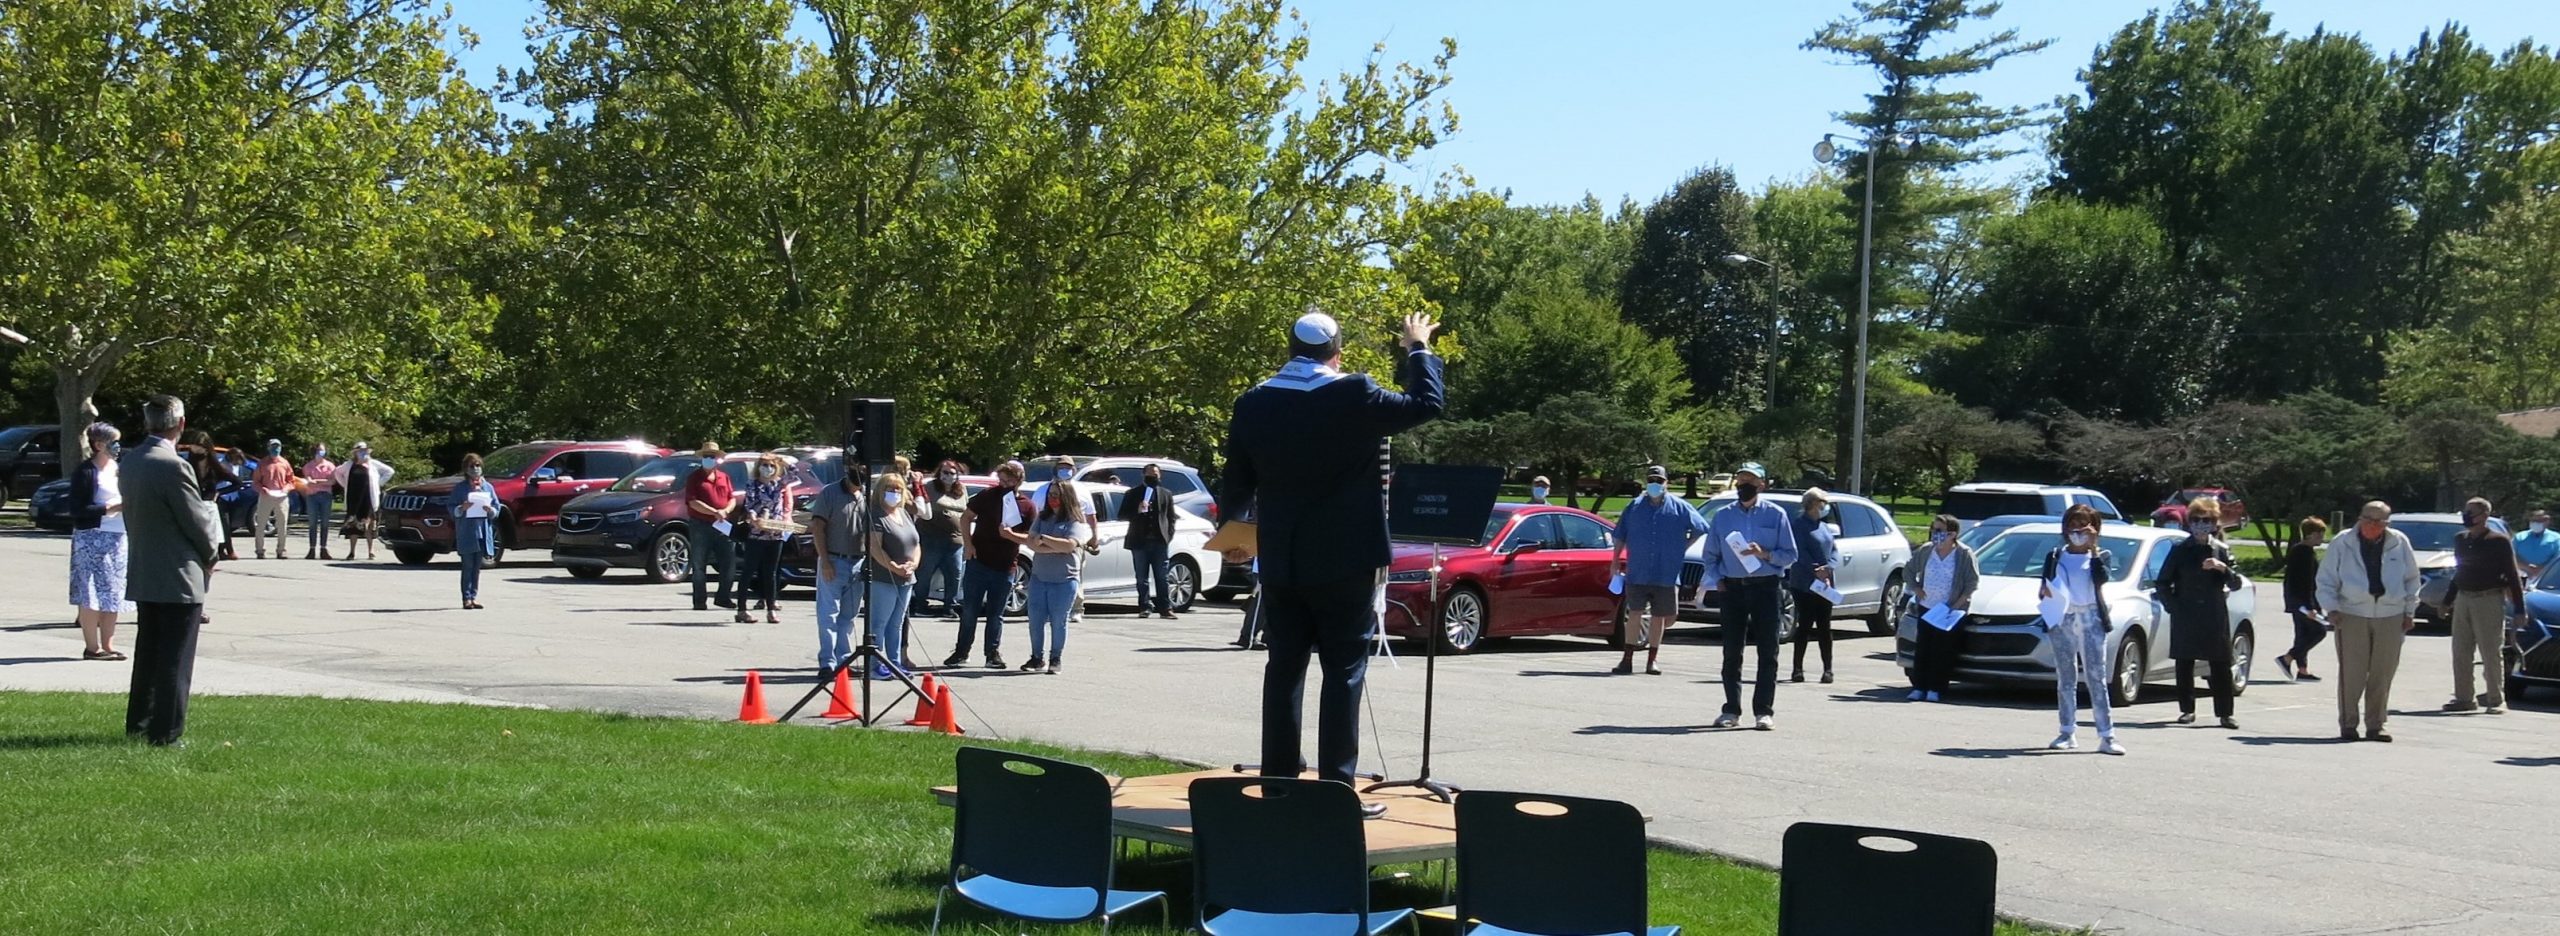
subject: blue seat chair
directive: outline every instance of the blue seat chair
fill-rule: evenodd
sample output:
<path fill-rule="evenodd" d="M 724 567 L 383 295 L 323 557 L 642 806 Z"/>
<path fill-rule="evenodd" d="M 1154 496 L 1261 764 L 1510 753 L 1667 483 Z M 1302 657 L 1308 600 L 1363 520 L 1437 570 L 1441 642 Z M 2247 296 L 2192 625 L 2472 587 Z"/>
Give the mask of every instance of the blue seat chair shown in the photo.
<path fill-rule="evenodd" d="M 1401 923 L 1417 926 L 1410 909 L 1372 910 L 1364 822 L 1357 793 L 1349 785 L 1321 780 L 1231 777 L 1198 779 L 1188 787 L 1194 844 L 1196 926 L 1209 936 L 1375 936 Z"/>
<path fill-rule="evenodd" d="M 1887 932 L 1903 936 L 1991 936 L 1996 926 L 1997 855 L 1992 846 L 1977 840 L 1888 829 L 1806 822 L 1790 826 L 1783 839 L 1778 936 L 1862 936 Z"/>
<path fill-rule="evenodd" d="M 1093 768 L 1046 758 L 971 747 L 957 751 L 957 790 L 953 844 L 947 883 L 938 897 L 931 932 L 937 934 L 945 902 L 954 893 L 985 909 L 1024 919 L 1065 923 L 1099 919 L 1106 934 L 1113 920 L 1146 903 L 1156 903 L 1169 925 L 1169 910 L 1164 892 L 1114 890 L 1114 837 L 1110 782 Z"/>
<path fill-rule="evenodd" d="M 1647 845 L 1642 815 L 1626 802 L 1498 791 L 1460 792 L 1455 803 L 1457 834 L 1457 919 L 1468 922 L 1468 936 L 1678 936 L 1678 927 L 1648 925 Z"/>

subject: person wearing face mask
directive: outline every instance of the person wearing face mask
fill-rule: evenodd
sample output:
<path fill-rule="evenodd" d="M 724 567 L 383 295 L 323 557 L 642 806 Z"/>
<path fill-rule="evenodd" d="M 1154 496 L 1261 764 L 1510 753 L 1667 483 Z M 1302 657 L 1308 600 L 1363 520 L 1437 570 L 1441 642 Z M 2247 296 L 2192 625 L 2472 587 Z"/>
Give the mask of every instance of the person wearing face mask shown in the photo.
<path fill-rule="evenodd" d="M 463 477 L 448 497 L 448 507 L 455 526 L 455 549 L 461 561 L 461 590 L 464 609 L 478 610 L 484 607 L 478 601 L 482 566 L 496 554 L 497 546 L 494 523 L 499 507 L 495 488 L 483 476 L 483 463 L 480 454 L 470 452 L 462 459 Z"/>
<path fill-rule="evenodd" d="M 2406 634 L 2414 628 L 2422 576 L 2407 536 L 2388 526 L 2392 508 L 2378 499 L 2363 505 L 2356 525 L 2333 540 L 2322 557 L 2317 583 L 2318 602 L 2332 620 L 2338 659 L 2338 709 L 2342 741 L 2358 741 L 2358 716 L 2362 714 L 2366 740 L 2391 742 L 2385 727 L 2390 693 Z"/>
<path fill-rule="evenodd" d="M 1827 493 L 1815 486 L 1802 493 L 1800 511 L 1790 518 L 1799 560 L 1787 571 L 1787 586 L 1795 604 L 1796 629 L 1790 682 L 1801 683 L 1806 679 L 1804 665 L 1808 642 L 1818 640 L 1823 668 L 1820 683 L 1834 683 L 1833 664 L 1832 603 L 1814 590 L 1816 582 L 1829 583 L 1839 559 L 1834 529 L 1824 519 L 1828 509 Z"/>
<path fill-rule="evenodd" d="M 295 480 L 292 468 L 283 455 L 284 448 L 281 440 L 269 439 L 266 444 L 266 454 L 259 464 L 254 477 L 258 501 L 251 523 L 257 558 L 267 558 L 266 539 L 271 529 L 276 540 L 276 558 L 285 559 L 291 512 L 290 506 Z"/>
<path fill-rule="evenodd" d="M 749 606 L 752 600 L 764 610 L 766 623 L 780 623 L 775 606 L 782 549 L 789 533 L 770 525 L 790 522 L 792 507 L 781 456 L 768 453 L 756 460 L 749 485 L 741 495 L 744 519 L 750 526 L 745 535 L 742 584 L 737 594 L 738 608 L 734 621 L 750 624 Z"/>
<path fill-rule="evenodd" d="M 1119 519 L 1128 523 L 1124 546 L 1130 551 L 1137 578 L 1139 609 L 1142 616 L 1151 609 L 1163 619 L 1176 619 L 1169 585 L 1170 563 L 1170 542 L 1174 534 L 1178 508 L 1162 483 L 1162 472 L 1159 466 L 1150 463 L 1143 469 L 1139 486 L 1123 495 Z"/>
<path fill-rule="evenodd" d="M 2276 662 L 2291 680 L 2307 682 L 2320 681 L 2309 669 L 2307 654 L 2326 637 L 2327 628 L 2316 614 L 2321 611 L 2316 588 L 2320 560 L 2316 549 L 2325 539 L 2329 528 L 2326 522 L 2316 517 L 2307 517 L 2298 522 L 2298 537 L 2286 553 L 2283 587 L 2284 602 L 2295 629 L 2294 643 L 2290 649 L 2276 657 Z"/>
<path fill-rule="evenodd" d="M 2492 507 L 2487 499 L 2475 497 L 2467 500 L 2462 512 L 2464 529 L 2453 538 L 2454 567 L 2450 627 L 2455 696 L 2442 707 L 2446 712 L 2463 713 L 2484 710 L 2491 715 L 2504 712 L 2502 651 L 2512 608 L 2515 624 L 2525 623 L 2523 592 L 2517 553 L 2508 535 L 2490 526 Z M 2474 694 L 2475 657 L 2483 684 L 2479 694 Z"/>
<path fill-rule="evenodd" d="M 1688 547 L 1710 530 L 1707 520 L 1693 507 L 1667 491 L 1667 470 L 1660 465 L 1647 468 L 1645 492 L 1623 511 L 1618 524 L 1613 568 L 1623 575 L 1623 631 L 1633 638 L 1623 641 L 1622 659 L 1612 672 L 1621 676 L 1633 673 L 1633 653 L 1642 648 L 1647 654 L 1645 672 L 1656 675 L 1661 638 L 1678 619 L 1680 573 Z"/>
<path fill-rule="evenodd" d="M 2548 511 L 2537 509 L 2530 513 L 2528 530 L 2513 537 L 2515 551 L 2527 582 L 2538 580 L 2546 568 L 2556 559 L 2560 559 L 2560 531 L 2552 531 Z"/>
<path fill-rule="evenodd" d="M 1774 729 L 1774 705 L 1778 663 L 1778 632 L 1784 576 L 1797 559 L 1796 539 L 1786 510 L 1759 498 L 1766 472 L 1758 463 L 1747 463 L 1734 471 L 1736 503 L 1716 513 L 1709 525 L 1703 586 L 1719 598 L 1724 651 L 1723 674 L 1726 702 L 1715 724 L 1720 729 L 1738 725 L 1741 712 L 1740 688 L 1745 644 L 1757 650 L 1757 670 L 1752 698 L 1755 729 Z"/>
<path fill-rule="evenodd" d="M 2121 756 L 2127 752 L 2114 738 L 2107 664 L 2107 636 L 2113 628 L 2103 593 L 2104 584 L 2112 579 L 2113 555 L 2098 545 L 2099 518 L 2093 507 L 2075 503 L 2063 513 L 2064 545 L 2047 552 L 2040 577 L 2039 601 L 2048 600 L 2057 593 L 2065 595 L 2065 610 L 2060 626 L 2042 622 L 2056 667 L 2059 734 L 2047 749 L 2068 750 L 2075 748 L 2077 695 L 2084 688 L 2090 696 L 2102 754 Z"/>
<path fill-rule="evenodd" d="M 816 560 L 816 603 L 819 643 L 818 661 L 822 679 L 850 657 L 854 646 L 853 623 L 864 593 L 862 578 L 870 503 L 864 488 L 863 467 L 849 465 L 840 480 L 817 493 L 811 504 L 810 532 Z"/>
<path fill-rule="evenodd" d="M 1942 702 L 1942 693 L 1949 687 L 1960 642 L 1961 619 L 1953 628 L 1940 629 L 1920 618 L 1927 609 L 1942 607 L 1966 611 L 1980 579 L 1973 550 L 1957 541 L 1962 523 L 1952 515 L 1940 514 L 1931 521 L 1927 543 L 1916 557 L 1923 567 L 1911 599 L 1908 625 L 1915 632 L 1912 672 L 1913 686 L 1907 698 L 1912 701 Z"/>
<path fill-rule="evenodd" d="M 1002 615 L 1012 588 L 1017 561 L 1035 510 L 1021 490 L 1025 469 L 1020 462 L 1008 461 L 996 469 L 997 484 L 967 499 L 961 523 L 969 532 L 964 544 L 960 619 L 955 649 L 943 662 L 944 667 L 964 666 L 975 641 L 981 620 L 985 626 L 985 666 L 990 669 L 1006 668 L 1000 653 Z"/>
<path fill-rule="evenodd" d="M 1075 465 L 1072 458 L 1061 457 L 1057 462 L 1052 479 L 1044 482 L 1031 489 L 1025 502 L 1035 506 L 1047 503 L 1049 486 L 1072 482 L 1075 475 Z M 1100 546 L 1098 522 L 1092 515 L 1079 511 L 1086 527 L 1080 548 L 1088 555 L 1098 554 Z M 1069 623 L 1080 623 L 1083 600 L 1080 589 L 1072 602 L 1067 619 Z M 1029 521 L 1029 514 L 1007 518 L 1010 520 Z"/>
<path fill-rule="evenodd" d="M 350 561 L 354 560 L 357 541 L 363 541 L 366 561 L 374 560 L 377 529 L 376 514 L 381 504 L 381 490 L 397 472 L 387 463 L 374 460 L 368 443 L 359 441 L 355 446 L 347 463 L 339 467 L 339 480 L 343 488 L 346 520 L 344 529 Z"/>
<path fill-rule="evenodd" d="M 737 578 L 737 550 L 731 532 L 730 517 L 741 502 L 728 475 L 720 468 L 726 453 L 715 443 L 705 442 L 697 451 L 697 466 L 688 476 L 684 486 L 693 610 L 704 611 L 713 603 L 722 608 L 733 608 L 732 594 Z M 706 596 L 706 581 L 714 567 L 720 570 L 716 596 Z M 745 619 L 743 609 L 736 616 Z"/>
<path fill-rule="evenodd" d="M 2179 725 L 2195 722 L 2194 676 L 2198 665 L 2205 666 L 2219 727 L 2234 730 L 2234 659 L 2226 597 L 2241 587 L 2241 578 L 2231 567 L 2231 553 L 2220 541 L 2220 509 L 2217 497 L 2199 497 L 2188 505 L 2186 521 L 2190 537 L 2171 546 L 2157 581 L 2157 595 L 2170 616 L 2170 655 L 2177 661 Z"/>
<path fill-rule="evenodd" d="M 1032 553 L 1031 579 L 1027 584 L 1026 628 L 1032 654 L 1022 669 L 1023 673 L 1059 674 L 1070 608 L 1075 604 L 1084 554 L 1086 522 L 1080 497 L 1071 481 L 1059 480 L 1045 487 L 1040 509 L 1033 519 L 1026 545 Z"/>
<path fill-rule="evenodd" d="M 1552 489 L 1550 479 L 1546 476 L 1540 475 L 1533 478 L 1530 483 L 1528 503 L 1532 505 L 1547 505 Z"/>
<path fill-rule="evenodd" d="M 934 477 L 920 485 L 918 497 L 929 508 L 917 522 L 922 558 L 915 583 L 912 616 L 924 616 L 939 584 L 939 617 L 958 617 L 962 553 L 966 532 L 959 521 L 966 510 L 967 493 L 960 479 L 960 465 L 946 458 L 938 467 Z"/>
<path fill-rule="evenodd" d="M 339 467 L 329 459 L 327 446 L 315 446 L 313 457 L 302 466 L 302 499 L 307 529 L 306 559 L 333 560 L 328 548 Z"/>
<path fill-rule="evenodd" d="M 868 623 L 877 645 L 899 673 L 910 669 L 904 653 L 911 596 L 920 562 L 920 539 L 916 524 L 911 481 L 906 476 L 893 471 L 876 480 L 868 524 L 867 555 L 873 569 L 867 593 Z M 891 678 L 890 668 L 875 666 L 871 675 L 876 679 Z"/>

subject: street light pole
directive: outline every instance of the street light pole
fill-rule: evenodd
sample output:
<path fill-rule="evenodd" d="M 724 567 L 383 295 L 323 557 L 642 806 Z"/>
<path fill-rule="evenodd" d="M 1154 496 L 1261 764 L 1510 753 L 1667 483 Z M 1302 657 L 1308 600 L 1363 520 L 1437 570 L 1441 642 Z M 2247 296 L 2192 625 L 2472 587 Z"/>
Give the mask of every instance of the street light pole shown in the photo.
<path fill-rule="evenodd" d="M 1848 467 L 1847 489 L 1854 494 L 1864 494 L 1864 452 L 1866 440 L 1866 395 L 1869 367 L 1869 336 L 1872 271 L 1874 191 L 1877 151 L 1886 142 L 1907 143 L 1904 134 L 1871 136 L 1867 146 L 1860 251 L 1860 287 L 1856 337 L 1856 357 L 1853 394 L 1853 419 L 1850 463 Z M 1818 161 L 1829 162 L 1835 154 L 1830 133 L 1813 150 Z"/>

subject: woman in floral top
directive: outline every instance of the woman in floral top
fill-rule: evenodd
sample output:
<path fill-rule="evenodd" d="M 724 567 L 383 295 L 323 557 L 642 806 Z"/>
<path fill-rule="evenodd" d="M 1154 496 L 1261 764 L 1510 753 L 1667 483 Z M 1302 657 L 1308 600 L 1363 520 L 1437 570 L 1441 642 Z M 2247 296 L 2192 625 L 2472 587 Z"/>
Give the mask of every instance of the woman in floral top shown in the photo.
<path fill-rule="evenodd" d="M 743 495 L 743 506 L 748 522 L 746 530 L 745 575 L 746 592 L 740 595 L 737 621 L 747 622 L 751 620 L 747 613 L 749 598 L 761 598 L 766 623 L 780 623 L 774 606 L 783 546 L 788 536 L 786 532 L 764 529 L 754 524 L 759 520 L 790 521 L 791 509 L 783 461 L 779 455 L 767 454 L 759 459 Z"/>

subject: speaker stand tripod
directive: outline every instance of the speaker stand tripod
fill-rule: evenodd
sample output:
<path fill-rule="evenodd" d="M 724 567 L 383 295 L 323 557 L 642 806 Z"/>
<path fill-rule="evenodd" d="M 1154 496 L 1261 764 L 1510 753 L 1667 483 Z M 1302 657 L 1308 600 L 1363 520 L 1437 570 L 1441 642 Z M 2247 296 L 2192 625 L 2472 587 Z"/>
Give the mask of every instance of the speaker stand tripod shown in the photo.
<path fill-rule="evenodd" d="M 873 726 L 881 717 L 882 710 L 871 705 L 874 669 L 885 671 L 905 689 L 886 706 L 893 709 L 911 695 L 922 699 L 922 691 L 909 672 L 892 660 L 890 654 L 879 647 L 870 623 L 868 587 L 870 583 L 871 563 L 867 559 L 861 563 L 860 583 L 863 611 L 862 640 L 849 656 L 823 675 L 815 686 L 777 720 L 786 723 L 822 693 L 833 698 L 835 679 L 850 667 L 859 666 L 858 673 L 860 704 L 853 706 L 857 714 L 855 721 L 865 727 Z M 823 563 L 829 559 L 822 555 L 818 560 Z M 897 613 L 906 613 L 907 609 L 901 607 Z M 854 700 L 839 699 L 849 705 Z"/>

